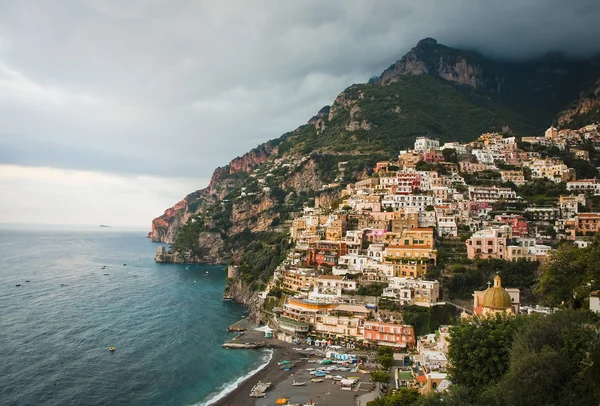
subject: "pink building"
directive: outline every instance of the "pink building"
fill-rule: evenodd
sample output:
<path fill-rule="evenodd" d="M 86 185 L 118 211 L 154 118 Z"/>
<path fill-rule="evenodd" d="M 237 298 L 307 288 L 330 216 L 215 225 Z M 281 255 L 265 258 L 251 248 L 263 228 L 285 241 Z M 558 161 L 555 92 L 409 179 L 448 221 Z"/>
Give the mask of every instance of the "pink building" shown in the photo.
<path fill-rule="evenodd" d="M 502 226 L 502 227 L 478 231 L 471 236 L 466 242 L 467 252 L 469 259 L 479 258 L 484 259 L 491 258 L 506 259 L 506 252 L 507 238 L 511 238 L 510 230 L 510 226 Z"/>
<path fill-rule="evenodd" d="M 511 228 L 511 232 L 512 236 L 522 236 L 527 235 L 528 231 L 528 224 L 525 218 L 519 215 L 497 215 L 495 218 L 496 221 L 509 225 Z"/>
<path fill-rule="evenodd" d="M 441 151 L 431 150 L 429 150 L 423 153 L 423 160 L 427 163 L 433 163 L 444 162 L 444 157 Z"/>

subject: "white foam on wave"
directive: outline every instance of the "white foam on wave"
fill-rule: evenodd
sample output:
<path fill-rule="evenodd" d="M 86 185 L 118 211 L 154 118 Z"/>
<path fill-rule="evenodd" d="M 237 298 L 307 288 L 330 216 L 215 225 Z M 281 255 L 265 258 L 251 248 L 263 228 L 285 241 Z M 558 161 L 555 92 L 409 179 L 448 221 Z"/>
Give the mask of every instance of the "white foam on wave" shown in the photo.
<path fill-rule="evenodd" d="M 274 353 L 274 349 L 269 349 L 268 359 L 262 364 L 253 370 L 244 375 L 233 382 L 229 384 L 225 384 L 223 388 L 219 392 L 207 399 L 193 405 L 194 406 L 207 406 L 212 404 L 225 397 L 226 396 L 238 387 L 238 385 L 263 369 L 269 364 L 272 359 Z"/>

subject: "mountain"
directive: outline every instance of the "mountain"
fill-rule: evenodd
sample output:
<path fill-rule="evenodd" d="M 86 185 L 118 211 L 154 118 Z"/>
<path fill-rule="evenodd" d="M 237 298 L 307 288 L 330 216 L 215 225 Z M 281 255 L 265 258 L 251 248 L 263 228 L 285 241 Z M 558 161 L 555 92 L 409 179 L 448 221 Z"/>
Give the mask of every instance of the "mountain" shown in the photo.
<path fill-rule="evenodd" d="M 305 124 L 231 161 L 229 165 L 216 169 L 207 188 L 192 193 L 153 221 L 152 240 L 174 244 L 175 251 L 189 253 L 187 260 L 223 263 L 228 261 L 260 263 L 255 266 L 271 267 L 257 241 L 269 240 L 273 255 L 282 240 L 278 238 L 291 214 L 302 209 L 304 203 L 311 201 L 326 206 L 338 197 L 344 184 L 369 175 L 370 168 L 379 160 L 395 157 L 399 150 L 412 144 L 417 136 L 430 136 L 445 141 L 471 141 L 484 132 L 496 131 L 521 135 L 539 135 L 551 124 L 570 125 L 599 118 L 600 72 L 599 58 L 584 60 L 570 60 L 559 54 L 550 54 L 534 60 L 516 62 L 492 60 L 474 52 L 447 47 L 430 38 L 426 38 L 382 73 L 363 84 L 354 84 L 343 91 L 330 106 L 325 106 Z"/>

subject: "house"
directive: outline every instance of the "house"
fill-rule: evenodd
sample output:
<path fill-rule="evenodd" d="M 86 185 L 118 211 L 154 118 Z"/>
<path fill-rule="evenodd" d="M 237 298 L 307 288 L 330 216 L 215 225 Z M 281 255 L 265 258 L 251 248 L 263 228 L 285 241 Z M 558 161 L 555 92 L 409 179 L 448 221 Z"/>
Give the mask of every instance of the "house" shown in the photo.
<path fill-rule="evenodd" d="M 486 201 L 491 202 L 496 201 L 502 199 L 514 199 L 517 197 L 516 192 L 509 188 L 495 187 L 469 186 L 468 191 L 469 200 L 474 201 Z"/>
<path fill-rule="evenodd" d="M 519 186 L 519 185 L 523 185 L 525 184 L 525 180 L 523 171 L 519 170 L 501 170 L 500 172 L 502 181 L 505 182 L 511 182 Z"/>
<path fill-rule="evenodd" d="M 439 281 L 427 281 L 418 279 L 393 277 L 389 279 L 389 285 L 383 291 L 382 296 L 394 299 L 403 305 L 408 305 L 431 306 L 439 301 Z"/>
<path fill-rule="evenodd" d="M 416 343 L 413 326 L 407 325 L 369 321 L 365 321 L 364 326 L 364 342 L 403 348 L 413 348 Z"/>
<path fill-rule="evenodd" d="M 576 218 L 575 229 L 576 235 L 594 235 L 600 231 L 600 213 L 579 213 Z"/>
<path fill-rule="evenodd" d="M 595 291 L 590 294 L 590 299 L 589 306 L 590 310 L 591 310 L 597 313 L 600 313 L 600 291 Z"/>
<path fill-rule="evenodd" d="M 522 236 L 527 235 L 528 231 L 528 225 L 527 221 L 523 216 L 511 214 L 511 215 L 504 214 L 502 215 L 495 215 L 494 221 L 509 225 L 511 228 L 511 236 Z"/>
<path fill-rule="evenodd" d="M 502 226 L 502 227 L 477 231 L 466 241 L 468 259 L 480 258 L 484 259 L 491 258 L 497 258 L 502 259 L 506 258 L 506 243 L 511 234 L 509 226 Z"/>
<path fill-rule="evenodd" d="M 357 305 L 341 304 L 329 310 L 328 314 L 317 315 L 314 325 L 314 330 L 321 335 L 333 338 L 342 338 L 363 339 L 363 329 L 364 321 L 371 312 L 364 306 Z"/>
<path fill-rule="evenodd" d="M 439 140 L 431 139 L 427 137 L 417 137 L 415 141 L 414 147 L 414 151 L 422 153 L 428 150 L 438 150 L 440 146 L 440 144 Z"/>
<path fill-rule="evenodd" d="M 399 195 L 388 195 L 383 196 L 381 203 L 383 209 L 390 209 L 396 211 L 409 208 L 415 209 L 420 212 L 425 210 L 427 206 L 432 206 L 435 204 L 435 200 L 433 196 L 417 194 Z"/>
<path fill-rule="evenodd" d="M 596 179 L 581 179 L 583 180 L 571 181 L 567 182 L 566 187 L 568 191 L 583 192 L 591 192 L 595 194 L 600 194 L 600 182 Z"/>

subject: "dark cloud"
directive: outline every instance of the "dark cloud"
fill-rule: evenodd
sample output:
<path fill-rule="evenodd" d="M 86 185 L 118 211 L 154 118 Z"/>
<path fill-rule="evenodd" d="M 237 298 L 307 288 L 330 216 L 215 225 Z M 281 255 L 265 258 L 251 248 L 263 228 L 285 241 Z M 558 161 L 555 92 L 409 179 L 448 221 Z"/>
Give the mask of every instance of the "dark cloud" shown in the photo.
<path fill-rule="evenodd" d="M 557 50 L 580 58 L 600 51 L 600 4 L 597 0 L 433 1 L 352 0 L 340 1 L 163 1 L 50 1 L 0 2 L 0 162 L 110 172 L 178 176 L 208 177 L 213 168 L 265 141 L 302 124 L 323 105 L 330 103 L 341 90 L 355 82 L 362 82 L 386 68 L 422 38 L 430 36 L 447 45 L 474 49 L 496 58 L 526 58 Z"/>

